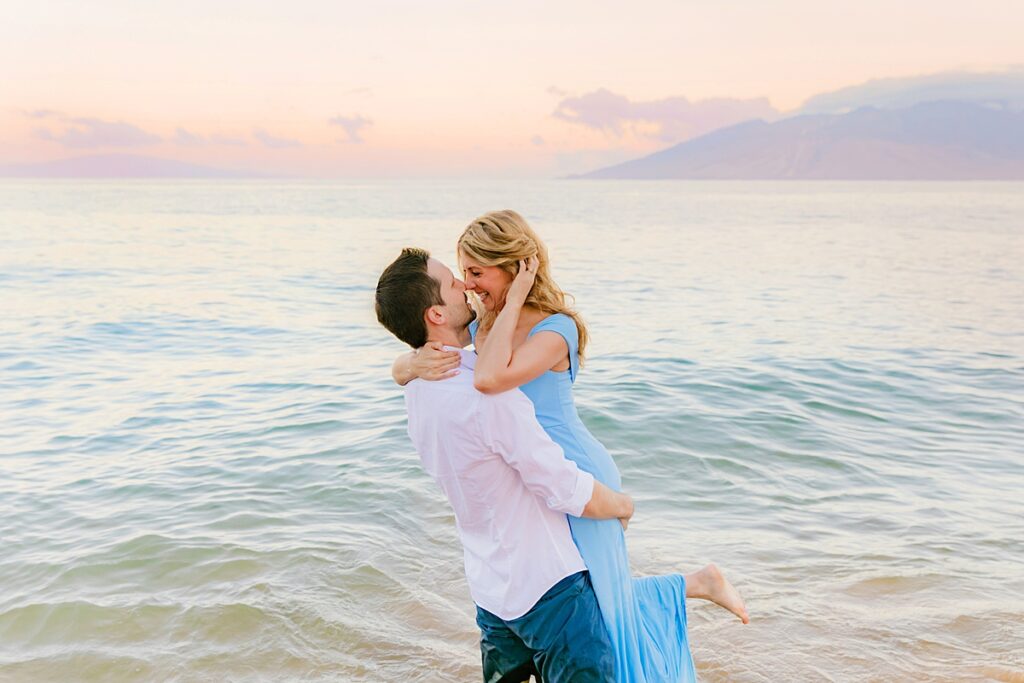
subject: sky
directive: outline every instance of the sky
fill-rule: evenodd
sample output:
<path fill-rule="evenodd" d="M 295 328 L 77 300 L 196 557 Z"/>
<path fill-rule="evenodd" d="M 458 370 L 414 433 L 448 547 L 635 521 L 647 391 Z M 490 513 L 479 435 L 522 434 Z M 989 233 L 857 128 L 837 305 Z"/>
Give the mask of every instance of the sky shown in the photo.
<path fill-rule="evenodd" d="M 1024 3 L 1019 0 L 905 0 L 863 0 L 859 3 L 794 0 L 607 2 L 600 0 L 490 2 L 455 0 L 380 0 L 370 3 L 312 1 L 122 2 L 110 0 L 29 3 L 7 1 L 0 33 L 0 164 L 29 163 L 93 154 L 135 154 L 268 174 L 360 178 L 391 177 L 551 177 L 583 171 L 650 153 L 716 128 L 751 118 L 773 119 L 794 112 L 813 96 L 879 79 L 1024 68 Z"/>

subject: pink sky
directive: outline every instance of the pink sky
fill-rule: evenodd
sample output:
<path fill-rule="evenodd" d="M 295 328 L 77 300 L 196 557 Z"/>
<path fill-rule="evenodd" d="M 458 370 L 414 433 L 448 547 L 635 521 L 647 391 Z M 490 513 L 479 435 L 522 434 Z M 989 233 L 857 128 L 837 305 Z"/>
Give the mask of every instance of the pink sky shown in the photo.
<path fill-rule="evenodd" d="M 982 7 L 943 0 L 847 4 L 804 0 L 720 3 L 665 1 L 630 5 L 591 1 L 495 3 L 405 0 L 354 7 L 339 2 L 70 2 L 24 3 L 0 25 L 0 60 L 5 66 L 0 106 L 0 164 L 34 162 L 91 154 L 128 153 L 262 172 L 349 177 L 544 177 L 582 171 L 657 150 L 728 123 L 794 111 L 810 96 L 878 78 L 907 77 L 951 71 L 992 71 L 1024 64 L 1024 4 L 1016 0 L 987 0 Z"/>

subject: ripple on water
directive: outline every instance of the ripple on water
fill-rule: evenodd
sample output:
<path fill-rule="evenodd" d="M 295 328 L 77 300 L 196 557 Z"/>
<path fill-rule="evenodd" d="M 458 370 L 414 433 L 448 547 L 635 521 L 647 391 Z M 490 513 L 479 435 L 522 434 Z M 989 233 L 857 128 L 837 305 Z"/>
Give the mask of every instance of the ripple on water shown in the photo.
<path fill-rule="evenodd" d="M 0 448 L 0 680 L 173 681 L 220 680 L 472 680 L 480 675 L 475 627 L 451 511 L 419 465 L 406 435 L 403 400 L 387 376 L 399 347 L 373 321 L 372 288 L 384 257 L 406 243 L 447 246 L 479 205 L 518 206 L 542 223 L 560 279 L 592 327 L 591 355 L 574 390 L 582 418 L 613 454 L 639 507 L 629 535 L 633 568 L 642 573 L 689 570 L 711 560 L 724 567 L 748 600 L 753 622 L 744 628 L 712 605 L 689 602 L 691 640 L 702 681 L 1022 680 L 1024 490 L 1024 363 L 1021 331 L 1010 323 L 1023 302 L 1009 219 L 1024 210 L 1017 186 L 797 185 L 634 183 L 328 184 L 254 183 L 0 184 L 7 217 L 0 277 L 20 306 L 8 311 L 0 353 Z M 623 242 L 623 226 L 644 226 Z"/>

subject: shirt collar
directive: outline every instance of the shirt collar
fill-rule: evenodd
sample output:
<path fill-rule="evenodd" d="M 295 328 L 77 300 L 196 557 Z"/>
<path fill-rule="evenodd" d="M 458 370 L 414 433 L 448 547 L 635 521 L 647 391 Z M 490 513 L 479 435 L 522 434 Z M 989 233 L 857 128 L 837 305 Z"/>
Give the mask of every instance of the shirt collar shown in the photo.
<path fill-rule="evenodd" d="M 471 370 L 475 370 L 476 355 L 474 351 L 471 351 L 452 346 L 444 345 L 444 350 L 457 351 L 461 354 L 461 364 Z"/>

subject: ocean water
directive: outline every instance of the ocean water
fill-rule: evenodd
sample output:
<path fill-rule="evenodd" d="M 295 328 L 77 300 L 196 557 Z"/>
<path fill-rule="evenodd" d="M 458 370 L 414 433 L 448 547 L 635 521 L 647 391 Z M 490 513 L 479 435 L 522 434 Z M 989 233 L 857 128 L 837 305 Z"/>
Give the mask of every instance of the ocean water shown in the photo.
<path fill-rule="evenodd" d="M 455 238 L 470 218 L 497 207 L 523 212 L 549 244 L 556 277 L 589 322 L 593 341 L 575 393 L 583 419 L 615 456 L 638 509 L 627 536 L 636 573 L 689 571 L 714 560 L 743 592 L 753 621 L 747 627 L 709 603 L 689 602 L 691 641 L 703 681 L 1024 681 L 1024 183 L 471 182 L 289 182 L 1 181 L 0 206 L 0 681 L 479 681 L 475 627 L 451 511 L 419 465 L 406 435 L 403 401 L 387 370 L 402 347 L 375 324 L 370 298 L 379 272 L 406 244 L 424 246 L 452 265 Z"/>

